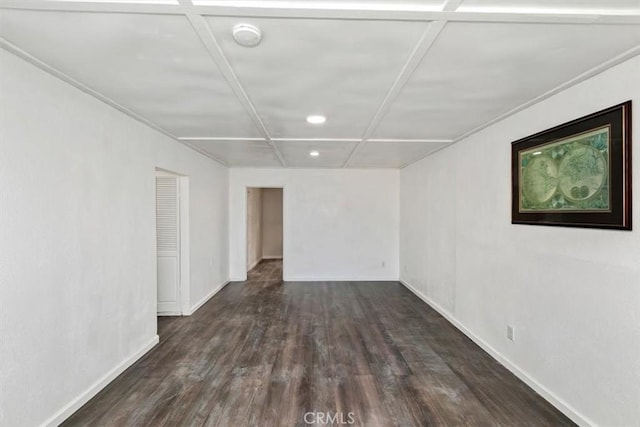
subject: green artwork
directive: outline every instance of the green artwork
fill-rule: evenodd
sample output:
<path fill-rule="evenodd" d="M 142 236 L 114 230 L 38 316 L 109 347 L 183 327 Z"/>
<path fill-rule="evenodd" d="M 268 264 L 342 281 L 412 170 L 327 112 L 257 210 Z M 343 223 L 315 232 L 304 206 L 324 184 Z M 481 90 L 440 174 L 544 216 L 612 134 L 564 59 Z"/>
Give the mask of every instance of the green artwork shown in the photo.
<path fill-rule="evenodd" d="M 606 126 L 526 150 L 520 151 L 520 212 L 563 211 L 610 211 L 609 168 L 610 127 Z"/>

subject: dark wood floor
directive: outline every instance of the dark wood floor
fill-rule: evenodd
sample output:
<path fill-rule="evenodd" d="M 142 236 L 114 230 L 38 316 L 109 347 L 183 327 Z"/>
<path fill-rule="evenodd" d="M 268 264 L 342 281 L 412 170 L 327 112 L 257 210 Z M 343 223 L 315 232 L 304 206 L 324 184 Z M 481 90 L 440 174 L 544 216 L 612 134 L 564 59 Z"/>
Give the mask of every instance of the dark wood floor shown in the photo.
<path fill-rule="evenodd" d="M 247 282 L 276 281 L 281 281 L 283 276 L 282 265 L 282 260 L 278 259 L 279 260 L 273 259 L 275 260 L 264 260 L 259 263 L 255 268 L 248 272 L 247 277 Z"/>
<path fill-rule="evenodd" d="M 191 317 L 159 319 L 160 344 L 70 418 L 64 426 L 304 426 L 306 421 L 320 421 L 315 425 L 331 425 L 323 413 L 329 413 L 331 420 L 361 426 L 550 426 L 573 425 L 570 421 L 401 285 L 394 282 L 352 282 L 284 283 L 278 279 L 282 268 L 273 261 L 259 265 L 246 282 L 231 283 Z"/>

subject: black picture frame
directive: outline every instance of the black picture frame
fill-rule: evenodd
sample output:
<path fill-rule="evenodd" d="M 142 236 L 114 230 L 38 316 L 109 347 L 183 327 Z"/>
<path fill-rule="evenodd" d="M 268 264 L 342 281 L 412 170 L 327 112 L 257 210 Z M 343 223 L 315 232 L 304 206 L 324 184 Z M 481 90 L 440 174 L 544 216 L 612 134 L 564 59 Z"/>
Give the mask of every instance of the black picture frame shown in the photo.
<path fill-rule="evenodd" d="M 628 101 L 512 142 L 512 224 L 520 224 L 632 230 L 632 165 L 631 161 L 632 141 L 631 123 L 632 103 Z"/>

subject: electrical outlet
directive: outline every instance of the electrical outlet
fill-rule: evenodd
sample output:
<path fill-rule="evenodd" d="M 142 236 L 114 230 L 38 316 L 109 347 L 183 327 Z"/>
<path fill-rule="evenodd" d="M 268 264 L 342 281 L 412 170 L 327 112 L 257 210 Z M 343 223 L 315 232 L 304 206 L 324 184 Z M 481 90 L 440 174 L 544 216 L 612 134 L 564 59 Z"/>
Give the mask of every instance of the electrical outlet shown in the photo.
<path fill-rule="evenodd" d="M 511 341 L 515 341 L 515 330 L 513 326 L 509 325 L 507 325 L 507 338 Z"/>

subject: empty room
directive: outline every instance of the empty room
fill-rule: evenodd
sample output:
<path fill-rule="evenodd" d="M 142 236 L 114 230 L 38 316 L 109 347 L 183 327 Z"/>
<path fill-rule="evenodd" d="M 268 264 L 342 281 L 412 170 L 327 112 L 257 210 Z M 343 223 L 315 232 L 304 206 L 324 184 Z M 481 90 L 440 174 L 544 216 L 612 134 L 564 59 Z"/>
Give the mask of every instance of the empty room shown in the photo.
<path fill-rule="evenodd" d="M 585 426 L 640 427 L 640 246 L 638 209 L 633 209 L 640 169 L 632 141 L 640 141 L 640 0 L 0 0 L 0 427 L 65 426 Z"/>

